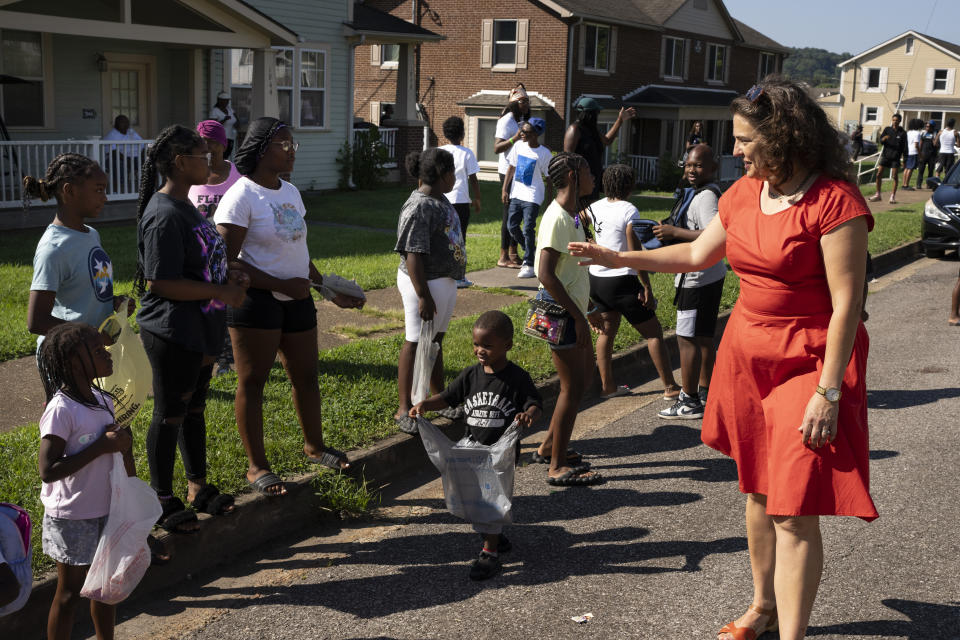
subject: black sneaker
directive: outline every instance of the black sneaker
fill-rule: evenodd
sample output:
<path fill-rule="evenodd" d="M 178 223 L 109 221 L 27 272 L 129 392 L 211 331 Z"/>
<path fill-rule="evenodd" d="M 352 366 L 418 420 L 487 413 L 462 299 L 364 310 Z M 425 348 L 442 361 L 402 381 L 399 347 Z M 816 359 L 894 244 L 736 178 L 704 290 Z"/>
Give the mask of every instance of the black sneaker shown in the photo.
<path fill-rule="evenodd" d="M 470 579 L 476 581 L 486 580 L 498 574 L 501 568 L 501 564 L 498 557 L 483 550 L 472 564 L 469 574 Z"/>
<path fill-rule="evenodd" d="M 692 397 L 681 391 L 678 401 L 670 407 L 662 410 L 658 413 L 658 417 L 666 419 L 699 419 L 703 417 L 704 413 L 703 405 L 697 397 Z"/>
<path fill-rule="evenodd" d="M 698 386 L 698 396 L 701 403 L 705 408 L 707 402 L 708 392 L 708 387 Z"/>
<path fill-rule="evenodd" d="M 512 544 L 506 536 L 500 533 L 498 541 L 497 550 L 498 553 L 509 553 L 512 549 Z M 481 540 L 484 540 L 482 533 L 481 535 Z"/>

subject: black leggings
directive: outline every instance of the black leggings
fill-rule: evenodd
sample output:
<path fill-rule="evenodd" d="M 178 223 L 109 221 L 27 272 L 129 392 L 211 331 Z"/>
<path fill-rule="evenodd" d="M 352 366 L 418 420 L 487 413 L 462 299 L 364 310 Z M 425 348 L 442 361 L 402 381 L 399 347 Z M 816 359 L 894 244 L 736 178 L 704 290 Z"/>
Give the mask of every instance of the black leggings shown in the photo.
<path fill-rule="evenodd" d="M 929 177 L 933 177 L 936 159 L 935 155 L 926 158 L 922 156 L 919 159 L 917 169 L 917 173 L 916 188 L 923 188 L 923 180 L 924 170 L 926 169 Z"/>
<path fill-rule="evenodd" d="M 141 329 L 140 335 L 153 371 L 154 410 L 146 441 L 147 452 L 152 486 L 159 495 L 172 495 L 174 466 L 177 447 L 180 451 L 186 476 L 190 481 L 206 477 L 206 429 L 204 413 L 207 395 L 212 374 L 213 364 L 203 365 L 204 355 L 198 352 L 186 350 L 181 345 Z M 182 424 L 167 422 L 182 418 Z"/>
<path fill-rule="evenodd" d="M 471 203 L 459 203 L 455 204 L 452 204 L 458 216 L 462 235 L 463 237 L 464 243 L 466 243 L 467 228 L 470 220 L 470 211 Z"/>
<path fill-rule="evenodd" d="M 509 203 L 503 203 L 501 233 L 501 251 L 507 252 L 512 246 L 515 251 L 516 243 L 513 239 L 509 231 L 508 221 L 509 213 Z M 504 174 L 499 174 L 501 190 L 505 181 L 506 175 Z"/>

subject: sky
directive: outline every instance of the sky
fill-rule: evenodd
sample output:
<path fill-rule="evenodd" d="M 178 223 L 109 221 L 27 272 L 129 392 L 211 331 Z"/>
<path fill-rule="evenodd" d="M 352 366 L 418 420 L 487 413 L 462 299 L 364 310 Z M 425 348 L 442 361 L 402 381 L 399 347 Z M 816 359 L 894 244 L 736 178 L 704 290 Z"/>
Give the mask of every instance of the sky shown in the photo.
<path fill-rule="evenodd" d="M 725 5 L 732 16 L 785 46 L 822 48 L 835 53 L 849 52 L 855 55 L 910 29 L 960 45 L 960 0 L 789 0 L 725 0 Z"/>

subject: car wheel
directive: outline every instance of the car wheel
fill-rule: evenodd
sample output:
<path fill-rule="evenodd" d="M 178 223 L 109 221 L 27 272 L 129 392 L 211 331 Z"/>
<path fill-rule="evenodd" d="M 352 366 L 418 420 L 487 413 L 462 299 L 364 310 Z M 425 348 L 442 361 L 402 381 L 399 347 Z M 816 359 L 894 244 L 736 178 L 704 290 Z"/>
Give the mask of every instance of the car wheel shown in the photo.
<path fill-rule="evenodd" d="M 943 257 L 946 252 L 942 249 L 937 249 L 926 247 L 924 247 L 924 253 L 925 257 L 933 259 L 938 259 Z"/>

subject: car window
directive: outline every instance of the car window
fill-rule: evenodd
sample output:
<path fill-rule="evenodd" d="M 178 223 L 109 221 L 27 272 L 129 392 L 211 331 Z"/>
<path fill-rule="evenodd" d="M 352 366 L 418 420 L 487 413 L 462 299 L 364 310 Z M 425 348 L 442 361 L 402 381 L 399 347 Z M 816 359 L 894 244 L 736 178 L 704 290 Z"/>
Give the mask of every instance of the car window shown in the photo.
<path fill-rule="evenodd" d="M 955 163 L 951 171 L 945 178 L 944 183 L 956 186 L 960 184 L 960 163 Z"/>

